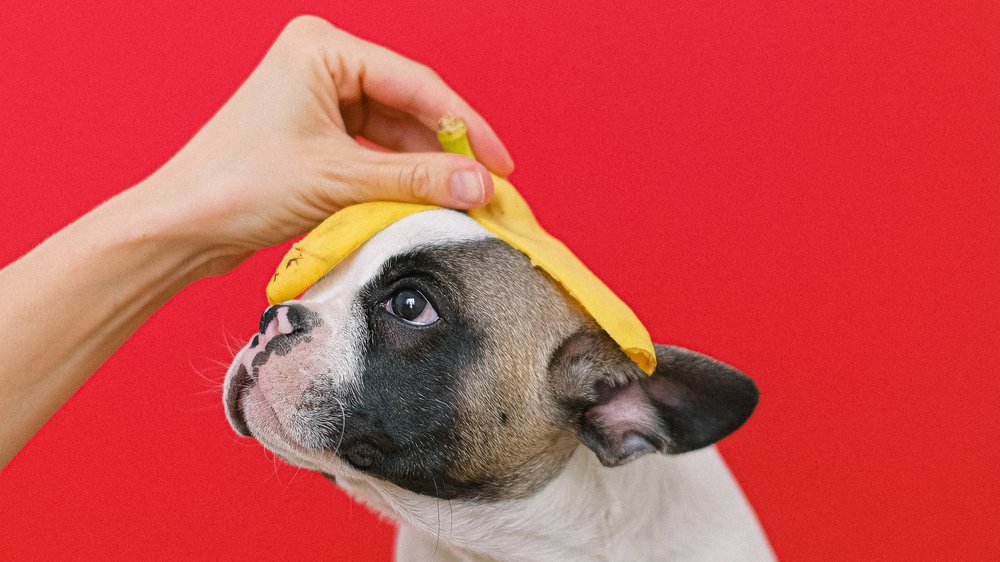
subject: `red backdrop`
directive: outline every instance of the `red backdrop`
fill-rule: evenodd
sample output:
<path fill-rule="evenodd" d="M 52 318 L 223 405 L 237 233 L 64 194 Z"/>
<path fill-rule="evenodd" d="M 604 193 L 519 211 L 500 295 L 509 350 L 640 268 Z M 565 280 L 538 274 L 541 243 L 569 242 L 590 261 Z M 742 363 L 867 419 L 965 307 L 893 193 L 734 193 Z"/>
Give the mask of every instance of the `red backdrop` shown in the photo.
<path fill-rule="evenodd" d="M 202 0 L 107 6 L 79 1 L 8 3 L 0 10 L 0 179 L 3 230 L 0 264 L 6 264 L 76 217 L 152 172 L 182 145 L 247 76 L 289 18 L 309 12 L 433 66 L 493 123 L 518 163 L 514 178 L 543 222 L 630 303 L 658 341 L 680 344 L 718 356 L 753 374 L 762 389 L 762 405 L 746 427 L 720 445 L 781 557 L 792 560 L 1000 558 L 997 400 L 1000 395 L 1000 156 L 1000 11 L 994 2 L 885 2 L 847 8 L 804 2 L 758 7 L 698 3 L 558 1 L 511 6 L 481 2 L 209 2 Z M 198 282 L 171 301 L 62 409 L 0 476 L 0 558 L 166 558 L 389 559 L 393 529 L 314 474 L 276 464 L 259 446 L 236 438 L 224 420 L 219 389 L 232 340 L 251 336 L 264 303 L 263 287 L 282 249 L 260 253 L 229 276 Z"/>

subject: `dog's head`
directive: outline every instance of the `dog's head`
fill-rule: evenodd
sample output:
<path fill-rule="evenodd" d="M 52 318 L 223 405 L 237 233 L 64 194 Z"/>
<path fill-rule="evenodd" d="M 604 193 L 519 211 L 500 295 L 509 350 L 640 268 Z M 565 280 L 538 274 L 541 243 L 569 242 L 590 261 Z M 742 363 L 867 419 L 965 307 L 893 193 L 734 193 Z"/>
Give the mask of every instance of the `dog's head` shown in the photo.
<path fill-rule="evenodd" d="M 610 467 L 650 452 L 678 453 L 707 446 L 741 426 L 756 405 L 758 391 L 750 379 L 722 363 L 677 347 L 656 346 L 658 369 L 648 378 L 558 287 L 519 252 L 495 238 L 468 216 L 455 211 L 435 210 L 415 214 L 381 231 L 297 300 L 267 309 L 260 321 L 259 333 L 238 353 L 226 377 L 224 397 L 228 418 L 238 433 L 253 437 L 289 462 L 351 483 L 397 487 L 419 495 L 486 502 L 531 496 L 555 476 L 581 442 Z"/>

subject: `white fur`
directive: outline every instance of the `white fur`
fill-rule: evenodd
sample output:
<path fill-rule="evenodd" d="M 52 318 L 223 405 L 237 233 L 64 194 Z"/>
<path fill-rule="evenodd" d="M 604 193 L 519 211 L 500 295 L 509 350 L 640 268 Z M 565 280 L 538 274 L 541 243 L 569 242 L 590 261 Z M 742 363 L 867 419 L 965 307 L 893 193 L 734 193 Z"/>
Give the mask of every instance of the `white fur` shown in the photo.
<path fill-rule="evenodd" d="M 675 456 L 649 455 L 617 468 L 602 467 L 591 451 L 580 445 L 564 470 L 538 494 L 528 499 L 487 504 L 455 500 L 449 501 L 421 496 L 380 481 L 349 476 L 337 478 L 341 486 L 360 499 L 400 522 L 396 557 L 401 561 L 438 559 L 443 560 L 672 560 L 741 561 L 774 560 L 773 554 L 747 501 L 714 447 Z"/>

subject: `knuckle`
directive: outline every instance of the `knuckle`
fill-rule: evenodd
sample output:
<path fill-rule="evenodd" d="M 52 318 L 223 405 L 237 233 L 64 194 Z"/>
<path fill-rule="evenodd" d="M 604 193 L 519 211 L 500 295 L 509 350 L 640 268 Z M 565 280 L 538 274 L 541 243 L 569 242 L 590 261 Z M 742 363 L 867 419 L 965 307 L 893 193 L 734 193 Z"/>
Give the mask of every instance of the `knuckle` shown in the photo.
<path fill-rule="evenodd" d="M 426 79 L 437 80 L 441 80 L 440 75 L 434 69 L 427 65 L 422 63 L 417 62 L 416 64 L 419 73 L 423 75 Z"/>
<path fill-rule="evenodd" d="M 312 51 L 320 44 L 326 33 L 333 29 L 332 25 L 319 17 L 307 15 L 300 15 L 290 21 L 280 35 L 278 40 L 294 51 Z"/>
<path fill-rule="evenodd" d="M 401 181 L 402 185 L 408 187 L 411 195 L 418 200 L 425 200 L 431 194 L 433 174 L 429 165 L 421 162 L 411 166 L 403 171 Z"/>
<path fill-rule="evenodd" d="M 285 33 L 293 36 L 315 32 L 317 30 L 332 27 L 327 21 L 319 17 L 310 15 L 299 15 L 289 21 L 285 28 Z"/>

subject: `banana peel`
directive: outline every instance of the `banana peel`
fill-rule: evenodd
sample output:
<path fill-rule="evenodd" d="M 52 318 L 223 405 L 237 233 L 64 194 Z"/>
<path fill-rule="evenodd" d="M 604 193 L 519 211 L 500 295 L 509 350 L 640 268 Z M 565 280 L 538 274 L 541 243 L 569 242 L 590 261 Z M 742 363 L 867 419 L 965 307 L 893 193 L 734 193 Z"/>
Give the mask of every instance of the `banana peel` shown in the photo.
<path fill-rule="evenodd" d="M 494 196 L 486 206 L 468 211 L 468 215 L 497 237 L 528 256 L 533 265 L 541 269 L 557 282 L 616 342 L 625 354 L 647 374 L 651 374 L 656 368 L 656 357 L 649 334 L 632 310 L 622 301 L 565 246 L 541 227 L 525 201 L 509 181 L 493 174 Z M 295 298 L 378 232 L 402 218 L 423 211 L 443 208 L 433 205 L 393 202 L 371 202 L 349 206 L 337 212 L 293 246 L 280 263 L 267 288 L 267 296 L 270 303 L 275 304 Z M 447 115 L 439 124 L 438 138 L 444 150 L 474 158 L 464 121 Z"/>

